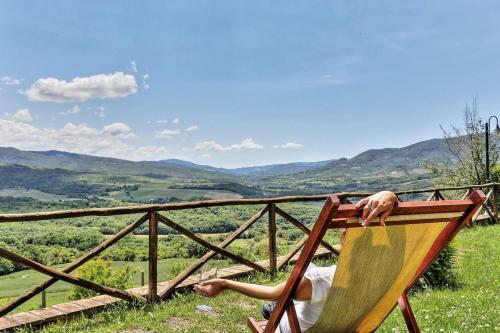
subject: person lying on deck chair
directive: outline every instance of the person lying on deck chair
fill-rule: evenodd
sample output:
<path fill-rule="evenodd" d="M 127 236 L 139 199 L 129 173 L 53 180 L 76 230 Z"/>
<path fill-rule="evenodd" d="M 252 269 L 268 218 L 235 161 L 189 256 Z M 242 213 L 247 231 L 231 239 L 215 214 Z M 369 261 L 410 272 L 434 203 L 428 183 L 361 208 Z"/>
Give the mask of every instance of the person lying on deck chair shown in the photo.
<path fill-rule="evenodd" d="M 329 267 L 318 267 L 311 263 L 308 267 L 297 289 L 294 299 L 295 308 L 301 330 L 304 331 L 312 326 L 320 316 L 322 309 L 330 290 L 335 272 L 336 264 Z M 213 279 L 194 286 L 194 290 L 201 295 L 208 297 L 214 297 L 220 294 L 223 290 L 227 289 L 235 291 L 244 295 L 258 299 L 275 301 L 279 298 L 286 284 L 286 281 L 273 287 L 246 283 L 225 279 Z M 386 217 L 390 215 L 394 206 L 398 201 L 397 197 L 394 193 L 387 191 L 382 191 L 363 199 L 356 204 L 356 208 L 363 208 L 362 218 L 366 226 L 375 218 L 379 217 L 382 225 Z M 279 324 L 279 333 L 290 333 L 290 328 L 287 317 L 285 312 Z M 275 303 L 271 304 L 263 304 L 262 313 L 265 319 L 269 319 Z M 345 234 L 345 229 L 341 231 L 341 243 L 343 242 Z"/>

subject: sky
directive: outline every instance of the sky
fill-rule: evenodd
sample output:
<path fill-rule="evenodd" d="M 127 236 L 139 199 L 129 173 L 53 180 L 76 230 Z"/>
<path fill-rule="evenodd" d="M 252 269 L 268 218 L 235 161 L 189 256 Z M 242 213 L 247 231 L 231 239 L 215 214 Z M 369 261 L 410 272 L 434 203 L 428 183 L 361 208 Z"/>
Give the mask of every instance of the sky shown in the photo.
<path fill-rule="evenodd" d="M 137 160 L 155 160 L 177 158 L 214 166 L 235 167 L 302 161 L 314 161 L 353 156 L 367 149 L 402 146 L 442 136 L 440 126 L 461 125 L 464 106 L 477 97 L 481 117 L 500 116 L 500 3 L 496 1 L 222 1 L 1 1 L 0 6 L 0 146 L 10 146 L 25 150 L 56 150 Z"/>

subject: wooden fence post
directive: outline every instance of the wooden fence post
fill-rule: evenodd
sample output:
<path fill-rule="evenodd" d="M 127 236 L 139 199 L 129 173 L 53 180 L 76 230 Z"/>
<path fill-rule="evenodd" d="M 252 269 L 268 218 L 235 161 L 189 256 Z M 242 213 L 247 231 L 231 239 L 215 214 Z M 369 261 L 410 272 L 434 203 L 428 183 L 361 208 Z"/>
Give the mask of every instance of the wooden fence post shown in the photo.
<path fill-rule="evenodd" d="M 157 299 L 157 259 L 158 237 L 158 213 L 155 211 L 150 213 L 149 224 L 149 261 L 148 284 L 148 296 L 147 298 L 149 302 L 155 302 Z"/>
<path fill-rule="evenodd" d="M 41 295 L 41 308 L 45 308 L 46 306 L 46 290 L 44 290 L 46 289 L 42 290 Z"/>
<path fill-rule="evenodd" d="M 275 276 L 277 272 L 277 256 L 276 233 L 276 204 L 272 203 L 269 206 L 269 210 L 268 214 L 269 218 L 268 230 L 269 244 L 269 269 L 271 276 Z"/>
<path fill-rule="evenodd" d="M 499 191 L 500 189 L 498 188 L 496 183 L 492 185 L 492 203 L 493 209 L 494 219 L 493 223 L 497 224 L 499 223 L 498 210 L 499 207 L 497 206 L 499 205 L 498 198 L 499 193 L 496 191 Z"/>

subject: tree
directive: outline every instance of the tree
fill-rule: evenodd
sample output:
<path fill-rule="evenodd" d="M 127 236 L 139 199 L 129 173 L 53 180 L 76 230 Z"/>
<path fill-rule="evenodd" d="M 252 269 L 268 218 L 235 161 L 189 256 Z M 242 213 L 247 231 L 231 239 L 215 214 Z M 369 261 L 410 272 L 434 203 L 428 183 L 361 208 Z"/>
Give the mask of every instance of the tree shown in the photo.
<path fill-rule="evenodd" d="M 475 98 L 470 105 L 466 105 L 464 113 L 464 129 L 453 125 L 449 131 L 441 126 L 444 138 L 449 149 L 448 153 L 444 154 L 442 162 L 426 162 L 425 167 L 438 176 L 441 183 L 452 185 L 461 185 L 482 184 L 487 182 L 485 174 L 486 168 L 485 157 L 484 124 L 478 113 L 478 104 Z M 499 160 L 499 147 L 493 135 L 490 141 L 490 170 L 494 170 Z"/>
<path fill-rule="evenodd" d="M 132 267 L 128 265 L 122 268 L 111 269 L 111 261 L 99 259 L 91 261 L 80 268 L 76 272 L 76 276 L 105 286 L 121 289 L 126 289 L 129 285 L 132 275 L 136 272 Z M 72 292 L 70 298 L 74 300 L 92 297 L 98 295 L 98 293 L 92 290 L 77 286 L 72 286 Z"/>

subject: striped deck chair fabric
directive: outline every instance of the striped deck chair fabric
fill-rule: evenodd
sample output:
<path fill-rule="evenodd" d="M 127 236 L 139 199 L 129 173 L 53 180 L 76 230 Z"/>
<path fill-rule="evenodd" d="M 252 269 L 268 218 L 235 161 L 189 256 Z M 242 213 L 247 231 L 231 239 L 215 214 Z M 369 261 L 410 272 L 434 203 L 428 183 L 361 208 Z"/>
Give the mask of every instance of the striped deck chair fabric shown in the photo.
<path fill-rule="evenodd" d="M 475 191 L 466 200 L 449 200 L 429 202 L 400 202 L 386 220 L 386 227 L 375 221 L 368 227 L 362 227 L 360 219 L 361 209 L 356 210 L 353 204 L 340 205 L 338 198 L 334 195 L 328 199 L 314 227 L 288 280 L 284 291 L 268 322 L 249 319 L 248 323 L 253 332 L 275 332 L 282 315 L 287 312 L 292 332 L 300 332 L 292 301 L 295 290 L 322 238 L 328 228 L 348 228 L 330 291 L 322 312 L 316 323 L 305 332 L 310 333 L 337 332 L 374 332 L 399 303 L 410 332 L 420 332 L 406 297 L 408 291 L 461 228 L 470 221 L 471 217 L 485 200 L 484 194 L 480 191 Z"/>

